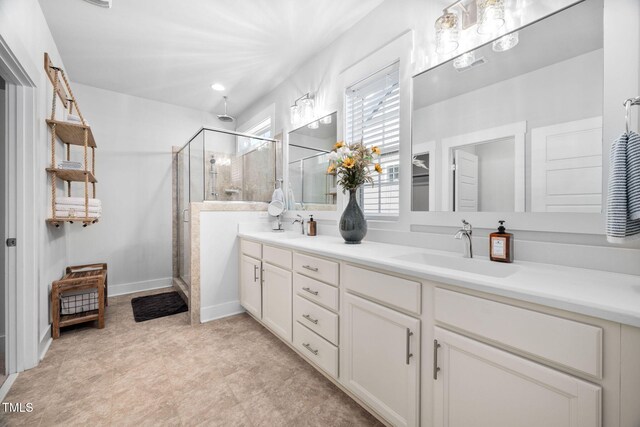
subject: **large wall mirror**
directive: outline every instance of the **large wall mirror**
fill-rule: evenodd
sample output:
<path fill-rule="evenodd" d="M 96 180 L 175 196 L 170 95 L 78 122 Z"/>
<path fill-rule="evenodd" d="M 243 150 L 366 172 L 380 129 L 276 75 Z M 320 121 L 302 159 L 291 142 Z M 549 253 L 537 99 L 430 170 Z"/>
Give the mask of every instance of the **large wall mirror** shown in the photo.
<path fill-rule="evenodd" d="M 336 174 L 327 174 L 327 168 L 329 163 L 328 155 L 335 145 L 337 136 L 337 116 L 335 112 L 299 128 L 289 133 L 288 156 L 288 163 L 289 205 L 296 210 L 335 210 L 337 197 L 336 186 Z"/>
<path fill-rule="evenodd" d="M 501 38 L 481 46 L 417 75 L 414 79 L 412 130 L 412 211 L 503 212 L 543 212 L 600 213 L 603 206 L 602 188 L 603 142 L 602 136 L 603 96 L 603 0 L 586 0 Z"/>

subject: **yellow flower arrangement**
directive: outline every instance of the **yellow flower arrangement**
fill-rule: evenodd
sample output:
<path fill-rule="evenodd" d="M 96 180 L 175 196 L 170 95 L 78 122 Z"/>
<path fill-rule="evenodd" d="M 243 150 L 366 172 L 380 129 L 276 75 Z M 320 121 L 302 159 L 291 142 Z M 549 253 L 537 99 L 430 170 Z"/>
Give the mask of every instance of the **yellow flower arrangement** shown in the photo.
<path fill-rule="evenodd" d="M 353 191 L 365 183 L 373 183 L 371 165 L 378 174 L 382 173 L 382 168 L 379 162 L 374 165 L 374 157 L 380 156 L 380 150 L 376 147 L 367 148 L 362 142 L 348 145 L 341 141 L 334 145 L 334 149 L 329 154 L 329 165 L 326 173 L 332 173 L 335 171 L 338 177 L 338 184 L 345 190 Z"/>

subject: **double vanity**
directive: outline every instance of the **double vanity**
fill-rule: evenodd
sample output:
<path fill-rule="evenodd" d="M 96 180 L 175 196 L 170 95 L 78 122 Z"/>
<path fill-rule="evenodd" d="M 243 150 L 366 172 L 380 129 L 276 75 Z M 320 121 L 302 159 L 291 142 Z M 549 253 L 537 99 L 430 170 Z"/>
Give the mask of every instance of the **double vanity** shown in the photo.
<path fill-rule="evenodd" d="M 247 312 L 381 420 L 392 426 L 630 426 L 639 417 L 636 399 L 640 394 L 640 284 L 634 276 L 523 262 L 508 264 L 464 258 L 460 255 L 405 246 L 368 242 L 358 246 L 346 245 L 338 237 L 307 237 L 300 234 L 240 231 L 240 300 Z"/>

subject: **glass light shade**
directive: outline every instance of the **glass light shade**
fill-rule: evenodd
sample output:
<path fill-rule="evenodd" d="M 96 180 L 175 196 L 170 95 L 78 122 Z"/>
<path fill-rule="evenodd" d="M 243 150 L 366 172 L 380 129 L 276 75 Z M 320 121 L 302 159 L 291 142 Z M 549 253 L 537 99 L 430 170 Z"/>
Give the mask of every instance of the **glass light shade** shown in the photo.
<path fill-rule="evenodd" d="M 508 50 L 516 46 L 519 42 L 519 36 L 518 32 L 513 32 L 502 37 L 496 40 L 492 43 L 492 47 L 493 51 L 498 52 L 503 52 Z"/>
<path fill-rule="evenodd" d="M 317 121 L 313 121 L 315 122 L 311 122 L 308 126 L 309 129 L 318 129 L 319 127 L 319 122 Z"/>
<path fill-rule="evenodd" d="M 300 108 L 298 105 L 294 105 L 290 107 L 290 116 L 291 124 L 295 126 L 296 124 L 300 122 Z"/>
<path fill-rule="evenodd" d="M 505 13 L 504 0 L 477 0 L 477 32 L 480 34 L 493 34 L 505 24 L 505 18 L 504 20 Z"/>
<path fill-rule="evenodd" d="M 455 51 L 459 45 L 459 38 L 458 17 L 454 13 L 446 12 L 437 19 L 435 24 L 436 36 L 436 52 L 439 54 L 446 54 Z"/>
<path fill-rule="evenodd" d="M 313 99 L 309 98 L 305 98 L 299 101 L 300 115 L 300 122 L 305 123 L 311 121 L 314 117 L 315 113 L 314 112 L 314 103 Z"/>
<path fill-rule="evenodd" d="M 474 51 L 472 51 L 464 54 L 455 59 L 453 63 L 454 68 L 459 69 L 465 68 L 471 66 L 475 61 L 476 60 Z"/>
<path fill-rule="evenodd" d="M 324 117 L 319 120 L 321 124 L 331 124 L 332 120 L 331 115 Z"/>

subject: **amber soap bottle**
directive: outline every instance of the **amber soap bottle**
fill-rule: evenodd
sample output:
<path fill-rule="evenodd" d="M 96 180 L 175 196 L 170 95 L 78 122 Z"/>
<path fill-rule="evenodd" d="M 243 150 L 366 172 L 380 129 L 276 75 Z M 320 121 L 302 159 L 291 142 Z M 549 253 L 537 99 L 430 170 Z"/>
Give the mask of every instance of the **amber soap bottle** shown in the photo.
<path fill-rule="evenodd" d="M 307 223 L 308 223 L 308 236 L 316 236 L 317 234 L 317 222 L 314 220 L 312 215 L 311 214 L 310 218 Z"/>
<path fill-rule="evenodd" d="M 492 261 L 509 263 L 513 262 L 513 234 L 507 233 L 504 226 L 505 220 L 499 220 L 500 225 L 497 232 L 491 233 L 489 238 L 490 244 L 490 258 Z"/>

